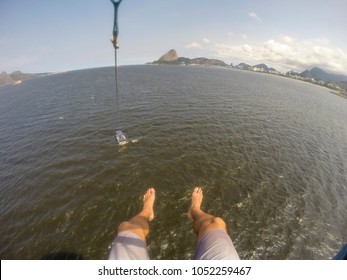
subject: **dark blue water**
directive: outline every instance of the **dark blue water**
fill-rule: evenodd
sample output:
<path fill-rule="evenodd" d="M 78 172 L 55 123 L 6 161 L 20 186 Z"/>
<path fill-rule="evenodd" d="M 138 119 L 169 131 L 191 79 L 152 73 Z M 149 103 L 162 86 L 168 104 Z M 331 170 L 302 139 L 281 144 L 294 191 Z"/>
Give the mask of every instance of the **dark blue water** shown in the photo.
<path fill-rule="evenodd" d="M 148 244 L 152 259 L 190 259 L 194 252 L 196 239 L 186 215 L 189 206 L 191 189 L 196 185 L 202 186 L 204 191 L 204 210 L 225 220 L 240 257 L 246 259 L 330 259 L 347 240 L 347 170 L 347 100 L 332 94 L 325 88 L 277 76 L 210 67 L 133 66 L 119 68 L 120 92 L 117 105 L 114 89 L 114 73 L 112 67 L 70 72 L 27 81 L 19 86 L 0 87 L 0 255 L 2 259 L 39 259 L 50 254 L 62 252 L 75 253 L 85 259 L 106 259 L 118 224 L 136 214 L 141 208 L 141 196 L 150 185 L 157 189 L 156 218 L 152 223 Z M 125 147 L 118 147 L 113 138 L 115 128 L 122 128 L 131 142 Z"/>

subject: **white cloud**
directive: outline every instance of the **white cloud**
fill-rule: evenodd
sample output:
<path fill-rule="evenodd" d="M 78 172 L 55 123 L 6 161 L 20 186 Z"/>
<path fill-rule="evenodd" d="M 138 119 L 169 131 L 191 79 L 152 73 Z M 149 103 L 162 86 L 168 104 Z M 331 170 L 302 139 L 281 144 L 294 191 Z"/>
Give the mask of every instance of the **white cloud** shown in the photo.
<path fill-rule="evenodd" d="M 210 43 L 210 40 L 206 38 L 205 39 L 204 37 L 203 42 L 207 44 Z"/>
<path fill-rule="evenodd" d="M 189 44 L 184 47 L 190 49 L 194 48 L 198 49 L 202 49 L 202 47 L 199 43 L 195 42 L 193 42 Z"/>
<path fill-rule="evenodd" d="M 256 20 L 257 21 L 261 22 L 262 21 L 260 17 L 254 12 L 250 12 L 248 15 L 250 16 L 248 17 L 252 17 L 251 18 Z"/>
<path fill-rule="evenodd" d="M 294 39 L 292 37 L 285 35 L 280 35 L 280 41 L 287 44 L 290 44 L 294 42 Z"/>
<path fill-rule="evenodd" d="M 245 34 L 241 34 L 240 37 L 245 40 L 249 37 Z"/>
<path fill-rule="evenodd" d="M 285 69 L 294 69 L 300 71 L 314 67 L 320 67 L 327 71 L 345 74 L 347 73 L 347 53 L 341 49 L 331 47 L 326 40 L 316 39 L 302 41 L 296 40 L 288 36 L 281 35 L 278 40 L 269 40 L 260 45 L 252 45 L 248 44 L 238 45 L 216 44 L 214 46 L 215 55 L 224 60 L 238 60 L 249 63 L 254 64 L 262 62 L 267 63 L 269 66 L 278 67 Z"/>

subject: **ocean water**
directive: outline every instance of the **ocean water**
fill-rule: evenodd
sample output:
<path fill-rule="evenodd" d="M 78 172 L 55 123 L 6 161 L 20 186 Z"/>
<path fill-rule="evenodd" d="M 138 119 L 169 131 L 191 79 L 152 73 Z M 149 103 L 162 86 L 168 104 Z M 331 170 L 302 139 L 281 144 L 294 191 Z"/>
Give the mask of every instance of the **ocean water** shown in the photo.
<path fill-rule="evenodd" d="M 69 72 L 22 82 L 20 86 L 0 86 L 0 259 L 40 259 L 68 253 L 83 259 L 106 259 L 118 225 L 141 210 L 143 194 L 150 185 L 156 188 L 155 220 L 151 224 L 148 247 L 152 259 L 189 259 L 193 257 L 196 241 L 191 222 L 186 218 L 193 186 L 200 185 L 204 192 L 203 209 L 213 215 L 222 217 L 227 224 L 230 235 L 241 258 L 246 259 L 331 259 L 347 240 L 347 100 L 332 94 L 325 88 L 298 81 L 275 76 L 213 67 L 129 66 L 119 68 L 119 95 L 116 99 L 113 68 L 102 68 Z M 118 147 L 113 137 L 116 128 L 122 129 L 131 141 L 127 146 Z"/>

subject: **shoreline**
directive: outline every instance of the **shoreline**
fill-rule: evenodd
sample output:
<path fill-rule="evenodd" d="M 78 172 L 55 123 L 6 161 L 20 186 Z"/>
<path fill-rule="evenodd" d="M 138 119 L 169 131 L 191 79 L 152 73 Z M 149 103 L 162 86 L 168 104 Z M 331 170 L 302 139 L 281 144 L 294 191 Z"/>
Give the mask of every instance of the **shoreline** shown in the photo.
<path fill-rule="evenodd" d="M 325 85 L 325 84 L 329 82 L 320 81 L 314 81 L 307 79 L 300 78 L 293 76 L 289 76 L 284 74 L 261 72 L 263 71 L 256 71 L 243 69 L 239 69 L 231 66 L 209 65 L 195 64 L 186 65 L 170 64 L 159 64 L 147 63 L 144 65 L 155 66 L 169 66 L 190 67 L 213 67 L 220 68 L 229 69 L 248 72 L 270 75 L 286 78 L 290 79 L 304 82 L 319 86 L 324 88 L 329 89 L 329 92 L 336 95 L 341 97 L 347 99 L 347 91 L 346 91 L 341 88 L 336 88 L 331 86 Z M 334 83 L 330 83 L 328 84 L 337 85 Z M 324 83 L 323 85 L 322 82 Z"/>

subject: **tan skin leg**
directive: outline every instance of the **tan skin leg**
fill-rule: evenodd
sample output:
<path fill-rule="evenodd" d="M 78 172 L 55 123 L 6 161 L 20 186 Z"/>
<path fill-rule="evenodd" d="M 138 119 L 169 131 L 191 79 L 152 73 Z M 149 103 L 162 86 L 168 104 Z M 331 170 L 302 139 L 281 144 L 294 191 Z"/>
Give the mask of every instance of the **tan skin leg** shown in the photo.
<path fill-rule="evenodd" d="M 149 188 L 143 197 L 143 209 L 135 216 L 129 220 L 121 223 L 118 228 L 118 232 L 127 231 L 135 234 L 141 238 L 141 240 L 146 242 L 146 238 L 149 232 L 149 222 L 154 219 L 154 214 L 153 207 L 155 199 L 155 191 L 153 188 Z"/>
<path fill-rule="evenodd" d="M 226 226 L 224 221 L 220 218 L 208 214 L 201 210 L 201 205 L 203 197 L 203 193 L 200 187 L 196 187 L 193 191 L 192 196 L 191 206 L 188 213 L 189 218 L 194 220 L 194 225 L 193 225 L 195 233 L 198 235 L 198 241 L 203 236 L 209 231 L 216 229 L 221 229 L 226 231 Z M 155 199 L 155 190 L 152 188 L 148 189 L 143 198 L 144 205 L 142 210 L 135 216 L 129 220 L 121 223 L 118 228 L 118 232 L 128 231 L 133 233 L 140 237 L 144 241 L 146 241 L 146 238 L 149 232 L 149 222 L 154 219 L 154 214 L 153 207 Z"/>
<path fill-rule="evenodd" d="M 188 212 L 188 217 L 194 220 L 194 224 L 193 226 L 194 230 L 198 237 L 198 241 L 208 232 L 212 230 L 219 229 L 226 231 L 226 224 L 221 218 L 215 217 L 202 211 L 201 209 L 201 205 L 203 197 L 203 193 L 201 187 L 195 187 L 192 193 L 192 197 L 191 206 Z"/>

